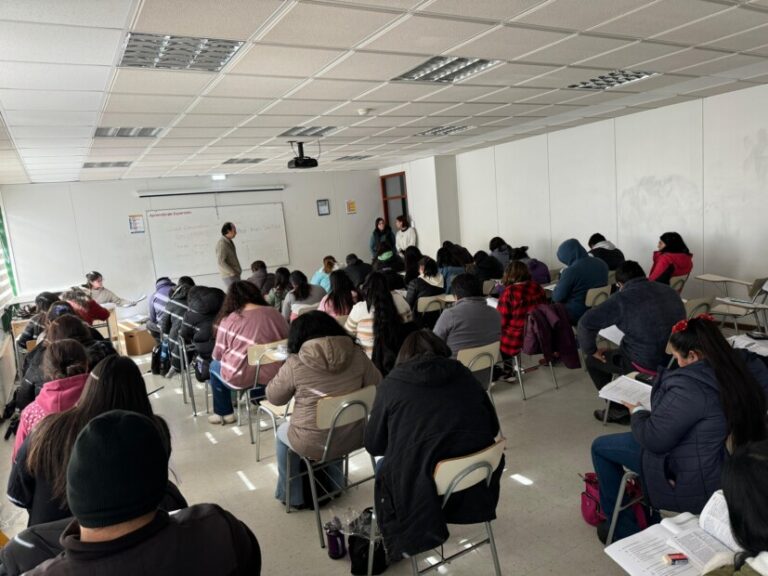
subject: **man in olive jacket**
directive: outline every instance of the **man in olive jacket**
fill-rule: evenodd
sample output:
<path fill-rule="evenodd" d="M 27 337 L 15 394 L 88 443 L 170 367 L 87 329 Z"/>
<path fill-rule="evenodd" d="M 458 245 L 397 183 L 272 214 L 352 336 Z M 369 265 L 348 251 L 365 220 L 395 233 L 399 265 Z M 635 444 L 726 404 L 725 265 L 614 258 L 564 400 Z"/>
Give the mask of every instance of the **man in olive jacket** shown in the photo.
<path fill-rule="evenodd" d="M 219 270 L 223 280 L 226 289 L 235 282 L 239 281 L 242 270 L 233 240 L 237 233 L 236 227 L 232 222 L 227 222 L 222 226 L 221 233 L 222 235 L 216 246 L 216 252 Z"/>

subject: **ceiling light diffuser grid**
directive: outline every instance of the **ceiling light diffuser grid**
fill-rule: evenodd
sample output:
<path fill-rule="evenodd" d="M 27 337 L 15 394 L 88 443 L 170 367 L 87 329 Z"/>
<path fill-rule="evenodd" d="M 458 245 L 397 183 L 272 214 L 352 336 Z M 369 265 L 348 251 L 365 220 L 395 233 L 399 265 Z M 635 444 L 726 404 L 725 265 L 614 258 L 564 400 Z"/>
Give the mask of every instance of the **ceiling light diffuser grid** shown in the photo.
<path fill-rule="evenodd" d="M 232 158 L 223 162 L 222 164 L 256 164 L 265 160 L 262 158 Z"/>
<path fill-rule="evenodd" d="M 491 60 L 453 56 L 435 56 L 409 71 L 393 79 L 393 81 L 412 81 L 436 83 L 453 83 L 464 80 L 499 64 L 501 60 Z"/>
<path fill-rule="evenodd" d="M 373 157 L 370 155 L 348 155 L 350 156 L 345 156 L 335 159 L 335 161 L 359 161 Z"/>
<path fill-rule="evenodd" d="M 474 128 L 474 126 L 468 126 L 464 125 L 462 126 L 441 126 L 435 127 L 425 131 L 415 134 L 415 136 L 444 136 L 453 135 Z"/>
<path fill-rule="evenodd" d="M 156 138 L 162 130 L 162 128 L 156 127 L 98 127 L 95 133 L 95 137 L 125 137 L 148 138 Z"/>
<path fill-rule="evenodd" d="M 313 126 L 305 127 L 297 126 L 299 127 L 294 127 L 278 135 L 278 137 L 320 137 L 325 136 L 338 129 L 334 126 Z"/>
<path fill-rule="evenodd" d="M 83 169 L 98 168 L 126 168 L 131 166 L 132 162 L 130 161 L 115 161 L 113 162 L 87 162 L 83 164 Z"/>
<path fill-rule="evenodd" d="M 244 43 L 240 41 L 139 33 L 129 33 L 120 66 L 127 67 L 170 69 L 179 70 L 195 70 L 217 72 L 221 70 Z"/>
<path fill-rule="evenodd" d="M 616 70 L 579 83 L 569 85 L 568 88 L 574 89 L 595 90 L 606 90 L 617 86 L 624 85 L 658 75 L 654 72 L 623 70 Z"/>

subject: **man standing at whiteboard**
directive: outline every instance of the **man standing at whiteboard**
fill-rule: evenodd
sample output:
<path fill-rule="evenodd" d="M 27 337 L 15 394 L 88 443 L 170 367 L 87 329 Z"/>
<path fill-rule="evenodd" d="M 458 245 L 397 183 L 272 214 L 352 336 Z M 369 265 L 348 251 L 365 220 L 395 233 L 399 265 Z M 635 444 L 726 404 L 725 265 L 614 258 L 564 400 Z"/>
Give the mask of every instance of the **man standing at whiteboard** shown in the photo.
<path fill-rule="evenodd" d="M 221 233 L 222 235 L 217 244 L 216 250 L 219 269 L 226 289 L 235 282 L 239 281 L 242 269 L 237 256 L 236 249 L 233 240 L 237 233 L 236 227 L 232 222 L 227 222 L 222 226 Z"/>

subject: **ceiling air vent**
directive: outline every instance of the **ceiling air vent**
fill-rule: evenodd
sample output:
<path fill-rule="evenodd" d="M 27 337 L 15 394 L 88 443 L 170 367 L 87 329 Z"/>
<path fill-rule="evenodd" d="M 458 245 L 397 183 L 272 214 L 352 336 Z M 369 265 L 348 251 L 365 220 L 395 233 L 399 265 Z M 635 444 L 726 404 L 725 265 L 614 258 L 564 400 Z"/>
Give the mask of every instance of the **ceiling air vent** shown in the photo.
<path fill-rule="evenodd" d="M 474 126 L 439 126 L 416 134 L 414 135 L 419 136 L 447 136 L 456 134 L 474 128 Z"/>
<path fill-rule="evenodd" d="M 162 128 L 156 127 L 98 127 L 95 133 L 95 137 L 99 138 L 104 137 L 115 137 L 122 138 L 126 137 L 141 138 L 156 138 L 162 130 Z"/>
<path fill-rule="evenodd" d="M 213 72 L 218 72 L 227 64 L 244 42 L 240 41 L 152 34 L 138 33 L 129 33 L 120 66 L 125 67 L 151 68 L 181 70 L 193 70 Z"/>
<path fill-rule="evenodd" d="M 83 169 L 104 168 L 126 168 L 131 166 L 132 162 L 130 161 L 115 161 L 113 162 L 87 162 L 83 164 Z"/>
<path fill-rule="evenodd" d="M 223 162 L 222 164 L 257 164 L 265 160 L 262 158 L 232 158 Z"/>
<path fill-rule="evenodd" d="M 294 127 L 278 135 L 278 137 L 323 137 L 336 130 L 338 128 L 333 126 L 320 127 L 316 126 L 304 127 L 298 126 L 300 127 Z"/>
<path fill-rule="evenodd" d="M 440 84 L 457 82 L 464 80 L 499 64 L 501 60 L 490 60 L 452 56 L 435 56 L 409 71 L 393 79 L 393 81 L 412 81 L 436 83 Z"/>
<path fill-rule="evenodd" d="M 359 161 L 373 157 L 370 155 L 349 155 L 347 156 L 340 157 L 336 159 L 334 160 L 336 161 Z"/>
<path fill-rule="evenodd" d="M 567 86 L 572 89 L 595 90 L 604 90 L 642 80 L 658 74 L 654 72 L 623 70 L 615 70 L 604 75 L 598 76 L 585 81 Z"/>

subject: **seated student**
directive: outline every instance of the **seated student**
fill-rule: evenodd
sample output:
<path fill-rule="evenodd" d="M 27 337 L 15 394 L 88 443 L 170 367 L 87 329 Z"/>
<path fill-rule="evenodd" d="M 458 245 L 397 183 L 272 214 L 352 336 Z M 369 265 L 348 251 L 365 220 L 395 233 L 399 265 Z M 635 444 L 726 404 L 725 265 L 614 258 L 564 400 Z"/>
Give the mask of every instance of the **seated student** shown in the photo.
<path fill-rule="evenodd" d="M 451 253 L 448 248 L 442 247 L 437 251 L 436 257 L 436 261 L 439 271 L 444 279 L 445 286 L 449 288 L 446 292 L 450 294 L 450 287 L 455 276 L 465 273 L 465 269 L 463 265 L 456 264 L 457 261 Z"/>
<path fill-rule="evenodd" d="M 188 309 L 187 303 L 190 289 L 195 286 L 194 280 L 190 277 L 186 276 L 179 277 L 178 286 L 174 290 L 168 303 L 160 326 L 162 334 L 168 336 L 169 351 L 171 355 L 171 365 L 172 369 L 166 374 L 166 378 L 171 378 L 180 368 L 180 357 L 179 352 L 180 346 L 178 334 L 182 324 L 184 316 Z"/>
<path fill-rule="evenodd" d="M 146 391 L 146 386 L 140 370 L 130 357 L 111 356 L 101 362 L 91 371 L 78 403 L 66 411 L 48 416 L 39 423 L 32 435 L 26 438 L 19 451 L 8 481 L 8 497 L 15 505 L 28 509 L 30 526 L 71 516 L 66 495 L 67 483 L 66 466 L 78 434 L 92 418 L 113 409 L 131 410 L 152 417 L 153 413 Z"/>
<path fill-rule="evenodd" d="M 417 243 L 417 236 L 416 231 L 410 224 L 408 217 L 404 215 L 400 215 L 396 217 L 395 223 L 397 230 L 395 244 L 397 250 L 399 254 L 403 255 L 406 249 L 411 246 L 415 247 Z"/>
<path fill-rule="evenodd" d="M 432 258 L 424 257 L 419 261 L 419 276 L 409 283 L 406 296 L 406 300 L 411 308 L 412 312 L 416 312 L 419 298 L 435 296 L 440 295 L 445 293 L 445 285 L 443 277 L 438 270 L 437 264 Z"/>
<path fill-rule="evenodd" d="M 269 294 L 269 292 L 275 284 L 275 275 L 267 271 L 267 264 L 262 260 L 254 260 L 251 264 L 251 276 L 246 281 L 252 284 L 261 291 L 262 294 Z"/>
<path fill-rule="evenodd" d="M 61 294 L 61 300 L 70 304 L 75 311 L 87 324 L 92 325 L 97 321 L 107 321 L 110 315 L 109 311 L 101 306 L 81 290 L 71 290 Z"/>
<path fill-rule="evenodd" d="M 232 515 L 214 504 L 198 504 L 171 515 L 159 509 L 168 483 L 169 444 L 157 422 L 143 414 L 122 410 L 113 410 L 95 418 L 85 426 L 74 444 L 66 472 L 68 501 L 75 518 L 60 538 L 65 552 L 28 573 L 33 576 L 52 576 L 76 574 L 109 574 L 113 576 L 143 574 L 227 576 L 260 575 L 261 557 L 258 543 L 250 530 Z"/>
<path fill-rule="evenodd" d="M 497 306 L 497 310 L 501 317 L 501 352 L 503 357 L 513 357 L 519 354 L 523 346 L 525 325 L 528 314 L 535 309 L 538 305 L 546 303 L 546 296 L 540 284 L 532 280 L 529 268 L 521 261 L 514 260 L 509 263 L 502 279 L 504 288 Z"/>
<path fill-rule="evenodd" d="M 62 339 L 46 345 L 43 362 L 43 371 L 45 382 L 36 398 L 22 410 L 18 429 L 15 437 L 13 453 L 13 462 L 25 439 L 39 422 L 47 415 L 64 411 L 75 405 L 80 397 L 88 375 L 88 363 L 86 350 L 81 343 L 73 339 Z"/>
<path fill-rule="evenodd" d="M 166 309 L 167 304 L 176 285 L 167 277 L 161 277 L 156 280 L 155 289 L 148 302 L 149 318 L 146 325 L 148 330 L 157 341 L 160 341 L 162 319 Z"/>
<path fill-rule="evenodd" d="M 257 384 L 265 386 L 277 372 L 281 364 L 277 363 L 265 364 L 259 371 L 259 381 L 255 383 L 256 367 L 248 364 L 248 348 L 257 344 L 266 344 L 285 339 L 288 334 L 288 325 L 280 313 L 266 303 L 263 296 L 253 284 L 245 281 L 237 281 L 230 285 L 225 299 L 214 325 L 216 339 L 210 366 L 210 383 L 212 392 L 214 413 L 207 418 L 210 424 L 229 424 L 236 420 L 234 413 L 230 389 L 221 382 L 225 381 L 231 386 L 242 389 L 248 389 Z M 254 398 L 262 395 L 258 393 L 252 393 Z"/>
<path fill-rule="evenodd" d="M 330 292 L 319 303 L 318 310 L 334 317 L 339 316 L 347 316 L 358 299 L 357 293 L 352 282 L 343 270 L 335 270 L 330 275 Z"/>
<path fill-rule="evenodd" d="M 317 402 L 323 397 L 343 395 L 365 387 L 378 385 L 382 376 L 362 350 L 334 319 L 319 311 L 313 311 L 302 315 L 291 324 L 288 342 L 289 357 L 266 388 L 267 400 L 278 406 L 287 405 L 293 397 L 295 403 L 290 422 L 285 422 L 278 428 L 276 450 L 278 469 L 278 478 L 275 497 L 285 503 L 286 462 L 290 456 L 292 476 L 300 471 L 300 455 L 317 460 L 322 458 L 328 431 L 318 429 L 316 425 Z M 341 455 L 361 445 L 363 434 L 363 422 L 336 429 L 333 444 L 334 451 L 329 458 Z M 303 495 L 301 478 L 297 477 L 291 483 L 290 506 L 301 507 L 305 504 Z M 328 469 L 338 487 L 344 486 L 343 471 L 340 466 Z M 289 455 L 288 448 L 294 452 Z"/>
<path fill-rule="evenodd" d="M 83 289 L 87 295 L 99 304 L 113 304 L 124 307 L 135 306 L 136 302 L 124 299 L 118 296 L 113 292 L 103 286 L 103 275 L 95 270 L 86 274 L 86 283 Z"/>
<path fill-rule="evenodd" d="M 373 267 L 369 263 L 360 260 L 353 252 L 346 257 L 346 265 L 344 271 L 352 282 L 353 286 L 357 289 L 362 285 L 369 274 L 373 271 Z"/>
<path fill-rule="evenodd" d="M 373 260 L 375 261 L 380 253 L 380 246 L 385 243 L 390 247 L 390 251 L 396 244 L 396 240 L 391 228 L 382 217 L 380 217 L 375 219 L 375 226 L 369 241 L 369 247 Z"/>
<path fill-rule="evenodd" d="M 768 576 L 768 532 L 766 532 L 766 513 L 768 509 L 768 484 L 764 481 L 768 474 L 768 439 L 748 444 L 735 450 L 732 456 L 723 463 L 722 490 L 727 504 L 731 530 L 736 542 L 744 551 L 735 555 L 733 564 L 721 567 L 706 573 L 712 576 Z"/>
<path fill-rule="evenodd" d="M 517 260 L 523 262 L 528 268 L 530 272 L 532 280 L 542 285 L 547 284 L 551 282 L 551 278 L 548 267 L 546 264 L 534 258 L 529 257 L 527 245 L 516 248 L 512 248 L 509 250 L 510 254 L 510 261 Z"/>
<path fill-rule="evenodd" d="M 579 320 L 577 334 L 580 349 L 585 356 L 586 369 L 598 390 L 610 382 L 615 374 L 625 374 L 637 370 L 649 373 L 656 372 L 659 366 L 665 364 L 669 358 L 665 350 L 672 325 L 686 317 L 684 304 L 677 293 L 667 286 L 648 280 L 639 264 L 633 261 L 625 261 L 616 271 L 616 281 L 620 290 L 603 303 L 585 313 Z M 611 350 L 598 348 L 595 343 L 599 331 L 613 325 L 617 326 L 624 334 L 618 349 Z M 629 423 L 629 414 L 623 406 L 612 404 L 609 413 L 609 421 Z M 603 410 L 596 410 L 594 416 L 599 420 L 603 420 Z"/>
<path fill-rule="evenodd" d="M 290 271 L 284 267 L 278 267 L 275 272 L 275 284 L 265 296 L 265 299 L 270 306 L 272 306 L 279 311 L 282 311 L 282 306 L 285 298 L 291 289 L 290 280 Z"/>
<path fill-rule="evenodd" d="M 768 392 L 768 368 L 756 355 L 732 349 L 710 316 L 702 315 L 694 319 L 681 321 L 673 327 L 668 344 L 680 368 L 673 370 L 661 369 L 654 383 L 651 400 L 652 412 L 647 407 L 625 404 L 631 412 L 632 432 L 598 437 L 592 444 L 592 458 L 599 480 L 601 510 L 611 519 L 620 482 L 625 467 L 640 474 L 644 494 L 653 508 L 677 512 L 699 513 L 713 492 L 720 488 L 721 470 L 729 449 L 766 438 L 766 396 Z M 623 538 L 639 531 L 632 509 L 620 513 L 616 529 L 617 538 Z M 602 539 L 608 532 L 606 521 L 597 530 Z"/>
<path fill-rule="evenodd" d="M 413 280 L 419 276 L 419 263 L 423 256 L 420 250 L 415 246 L 410 246 L 405 249 L 403 256 L 404 266 L 404 284 L 407 286 Z"/>
<path fill-rule="evenodd" d="M 405 333 L 409 328 L 404 325 L 412 320 L 411 310 L 404 298 L 396 292 L 391 292 L 387 284 L 386 278 L 382 273 L 374 272 L 369 275 L 364 286 L 365 299 L 359 302 L 352 308 L 345 325 L 346 332 L 354 337 L 382 374 L 386 374 L 392 367 Z"/>
<path fill-rule="evenodd" d="M 329 255 L 323 258 L 323 266 L 314 273 L 309 283 L 315 285 L 321 286 L 328 294 L 331 290 L 330 281 L 330 274 L 337 266 L 337 262 L 334 257 Z"/>
<path fill-rule="evenodd" d="M 394 250 L 391 245 L 386 242 L 381 242 L 375 259 L 373 263 L 373 269 L 376 271 L 383 271 L 390 270 L 396 272 L 404 272 L 404 263 L 401 257 Z"/>
<path fill-rule="evenodd" d="M 46 321 L 46 314 L 50 307 L 53 303 L 59 301 L 58 295 L 51 292 L 41 292 L 35 298 L 36 311 L 35 315 L 29 320 L 21 334 L 17 337 L 16 342 L 17 346 L 21 349 L 26 349 L 27 342 L 32 341 L 36 341 L 45 329 Z"/>
<path fill-rule="evenodd" d="M 693 268 L 692 255 L 679 233 L 675 232 L 667 232 L 661 235 L 658 245 L 658 250 L 653 253 L 653 264 L 650 272 L 648 276 L 650 280 L 654 280 L 665 284 L 669 284 L 672 277 L 688 275 Z"/>
<path fill-rule="evenodd" d="M 488 280 L 492 280 L 501 279 L 504 269 L 500 261 L 481 250 L 475 253 L 472 271 L 481 283 Z"/>
<path fill-rule="evenodd" d="M 489 247 L 490 255 L 497 259 L 501 264 L 504 271 L 511 259 L 510 254 L 511 249 L 501 237 L 493 237 L 489 243 Z"/>
<path fill-rule="evenodd" d="M 608 285 L 608 267 L 602 260 L 589 257 L 586 251 L 576 239 L 570 239 L 563 242 L 558 249 L 557 254 L 558 260 L 567 266 L 562 272 L 559 280 L 552 294 L 552 301 L 556 303 L 563 303 L 567 309 L 569 318 L 572 324 L 576 324 L 587 309 L 585 302 L 586 296 L 589 289 Z"/>
<path fill-rule="evenodd" d="M 284 299 L 282 309 L 282 314 L 286 322 L 290 322 L 298 316 L 298 311 L 303 307 L 318 304 L 326 294 L 325 289 L 318 285 L 308 283 L 307 278 L 302 271 L 294 270 L 290 275 L 291 290 L 287 294 Z"/>
<path fill-rule="evenodd" d="M 444 309 L 433 329 L 434 333 L 445 342 L 451 350 L 453 359 L 463 349 L 484 346 L 500 340 L 501 334 L 501 317 L 498 311 L 486 303 L 486 299 L 482 294 L 482 286 L 480 282 L 473 274 L 462 274 L 455 277 L 452 284 L 452 292 L 457 300 L 452 307 Z"/>
<path fill-rule="evenodd" d="M 600 233 L 595 233 L 588 239 L 589 254 L 604 261 L 607 265 L 610 271 L 615 270 L 626 261 L 624 255 L 614 244 L 610 242 Z"/>
<path fill-rule="evenodd" d="M 209 378 L 209 369 L 212 358 L 213 349 L 215 345 L 214 322 L 225 299 L 225 294 L 221 289 L 213 287 L 195 286 L 188 291 L 188 309 L 184 314 L 183 319 L 178 335 L 185 343 L 191 344 L 191 348 L 196 356 L 195 371 L 196 375 L 204 381 Z"/>
<path fill-rule="evenodd" d="M 451 352 L 444 342 L 427 330 L 418 330 L 406 338 L 398 355 L 396 366 L 379 385 L 375 402 L 366 428 L 365 447 L 371 455 L 382 456 L 375 480 L 376 514 L 389 558 L 393 561 L 431 549 L 443 543 L 448 537 L 447 523 L 470 523 L 493 520 L 498 499 L 500 477 L 504 468 L 504 459 L 493 474 L 490 489 L 479 485 L 465 490 L 443 510 L 432 477 L 437 463 L 441 460 L 468 455 L 492 446 L 499 432 L 499 423 L 489 398 L 467 368 L 450 358 Z"/>

